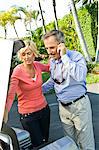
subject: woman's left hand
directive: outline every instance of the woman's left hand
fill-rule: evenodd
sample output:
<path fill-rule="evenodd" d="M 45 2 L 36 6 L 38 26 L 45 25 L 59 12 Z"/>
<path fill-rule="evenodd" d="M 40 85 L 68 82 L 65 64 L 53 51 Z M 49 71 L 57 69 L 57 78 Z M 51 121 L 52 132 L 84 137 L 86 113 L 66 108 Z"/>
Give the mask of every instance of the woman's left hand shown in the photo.
<path fill-rule="evenodd" d="M 6 107 L 5 109 L 3 119 L 4 123 L 7 123 L 8 119 L 8 111 Z"/>

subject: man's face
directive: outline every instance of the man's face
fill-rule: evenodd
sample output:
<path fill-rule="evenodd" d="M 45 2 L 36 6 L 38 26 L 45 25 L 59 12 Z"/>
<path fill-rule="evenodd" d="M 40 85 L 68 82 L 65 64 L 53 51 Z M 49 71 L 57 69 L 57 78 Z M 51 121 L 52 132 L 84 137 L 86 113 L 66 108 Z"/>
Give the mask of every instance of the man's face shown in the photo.
<path fill-rule="evenodd" d="M 48 38 L 44 40 L 45 47 L 48 53 L 50 58 L 57 59 L 61 58 L 60 57 L 59 53 L 57 52 L 58 46 L 59 45 L 58 40 L 57 42 L 54 36 L 52 36 L 48 37 Z"/>

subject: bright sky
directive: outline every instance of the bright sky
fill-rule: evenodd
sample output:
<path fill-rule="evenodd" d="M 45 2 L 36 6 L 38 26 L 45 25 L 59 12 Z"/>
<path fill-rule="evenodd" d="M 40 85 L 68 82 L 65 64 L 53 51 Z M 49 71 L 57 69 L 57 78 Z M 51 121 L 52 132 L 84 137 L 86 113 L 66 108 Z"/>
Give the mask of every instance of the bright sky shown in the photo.
<path fill-rule="evenodd" d="M 38 4 L 38 0 L 0 0 L 0 11 L 4 10 L 8 10 L 11 6 L 15 5 L 25 7 L 28 5 L 29 6 L 34 10 L 39 10 Z M 53 20 L 54 20 L 54 15 L 53 11 L 52 0 L 41 0 L 41 4 L 42 10 L 46 11 L 45 12 L 44 16 L 45 20 L 45 22 L 46 24 Z M 60 18 L 64 16 L 68 11 L 66 7 L 67 3 L 67 1 L 63 0 L 56 0 L 56 5 L 57 17 Z M 20 37 L 25 35 L 26 31 L 25 33 L 25 28 L 22 21 L 17 21 L 16 24 L 16 28 L 18 33 Z M 7 31 L 8 35 L 8 38 L 14 37 L 16 36 L 13 29 L 9 26 Z M 1 27 L 0 30 L 0 35 L 4 35 L 3 29 Z M 41 26 L 41 21 L 40 22 L 39 20 L 38 25 Z M 33 26 L 34 28 L 32 29 L 35 29 L 34 24 Z"/>

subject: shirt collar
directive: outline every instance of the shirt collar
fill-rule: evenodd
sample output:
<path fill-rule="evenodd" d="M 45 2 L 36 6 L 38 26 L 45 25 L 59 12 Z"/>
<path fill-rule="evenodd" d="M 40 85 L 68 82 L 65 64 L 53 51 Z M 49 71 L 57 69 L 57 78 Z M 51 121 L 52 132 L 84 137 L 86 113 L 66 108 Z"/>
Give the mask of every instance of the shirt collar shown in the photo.
<path fill-rule="evenodd" d="M 51 61 L 56 64 L 61 63 L 63 61 L 61 59 L 57 60 L 52 59 Z"/>

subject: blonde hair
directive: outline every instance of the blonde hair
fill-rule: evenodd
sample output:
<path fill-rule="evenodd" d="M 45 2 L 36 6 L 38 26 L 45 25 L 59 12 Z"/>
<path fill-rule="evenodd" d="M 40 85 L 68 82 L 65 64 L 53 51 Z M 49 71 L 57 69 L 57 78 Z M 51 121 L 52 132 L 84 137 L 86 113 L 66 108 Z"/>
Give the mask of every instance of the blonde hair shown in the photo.
<path fill-rule="evenodd" d="M 24 44 L 25 42 L 25 47 L 22 48 L 18 51 L 17 56 L 18 54 L 18 58 L 21 62 L 22 60 L 22 53 L 24 53 L 28 47 L 29 49 L 30 50 L 34 53 L 35 57 L 38 57 L 37 48 L 36 44 L 32 41 L 25 41 Z"/>

